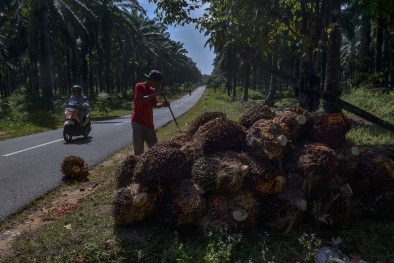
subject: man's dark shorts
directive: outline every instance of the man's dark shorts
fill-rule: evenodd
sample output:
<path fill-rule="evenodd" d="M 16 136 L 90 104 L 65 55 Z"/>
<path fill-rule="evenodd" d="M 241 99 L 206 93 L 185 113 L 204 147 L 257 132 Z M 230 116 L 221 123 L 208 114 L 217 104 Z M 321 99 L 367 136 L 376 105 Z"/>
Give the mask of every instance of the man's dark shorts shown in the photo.
<path fill-rule="evenodd" d="M 144 151 L 144 142 L 146 142 L 148 146 L 148 148 L 150 148 L 155 144 L 157 143 L 157 138 L 156 133 L 154 129 L 147 128 L 135 122 L 132 122 L 133 136 L 133 141 L 134 153 L 135 155 L 139 155 L 143 153 Z"/>

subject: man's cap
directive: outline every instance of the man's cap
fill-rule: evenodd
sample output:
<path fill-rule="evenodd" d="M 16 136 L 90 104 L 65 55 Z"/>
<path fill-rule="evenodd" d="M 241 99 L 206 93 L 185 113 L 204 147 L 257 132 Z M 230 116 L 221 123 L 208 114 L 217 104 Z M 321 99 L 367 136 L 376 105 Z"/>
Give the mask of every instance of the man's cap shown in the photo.
<path fill-rule="evenodd" d="M 161 81 L 163 78 L 163 74 L 157 70 L 151 70 L 149 74 L 150 75 L 144 74 L 148 79 L 152 79 L 156 81 Z"/>

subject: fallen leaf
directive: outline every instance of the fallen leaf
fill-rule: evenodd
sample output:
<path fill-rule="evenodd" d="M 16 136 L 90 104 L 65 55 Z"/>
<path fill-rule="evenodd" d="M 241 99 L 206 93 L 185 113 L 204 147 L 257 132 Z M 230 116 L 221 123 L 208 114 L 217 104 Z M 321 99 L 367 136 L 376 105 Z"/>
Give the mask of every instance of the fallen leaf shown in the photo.
<path fill-rule="evenodd" d="M 72 226 L 71 228 L 71 224 L 67 224 L 69 225 L 65 225 L 64 227 L 69 230 L 71 230 Z"/>
<path fill-rule="evenodd" d="M 321 216 L 318 218 L 320 222 L 321 221 L 325 223 L 328 224 L 329 224 L 326 219 L 326 218 L 330 216 L 330 214 L 326 214 L 326 215 Z"/>

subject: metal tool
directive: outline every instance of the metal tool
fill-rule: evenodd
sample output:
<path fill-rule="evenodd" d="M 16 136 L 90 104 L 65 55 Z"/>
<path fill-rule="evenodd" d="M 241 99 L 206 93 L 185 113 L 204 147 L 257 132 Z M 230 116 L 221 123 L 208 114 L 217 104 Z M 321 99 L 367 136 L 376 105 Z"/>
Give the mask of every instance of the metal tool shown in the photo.
<path fill-rule="evenodd" d="M 179 132 L 182 133 L 180 129 L 176 119 L 174 115 L 170 106 L 168 107 L 171 113 L 177 127 Z M 165 94 L 163 96 L 165 101 L 168 102 L 166 97 Z"/>

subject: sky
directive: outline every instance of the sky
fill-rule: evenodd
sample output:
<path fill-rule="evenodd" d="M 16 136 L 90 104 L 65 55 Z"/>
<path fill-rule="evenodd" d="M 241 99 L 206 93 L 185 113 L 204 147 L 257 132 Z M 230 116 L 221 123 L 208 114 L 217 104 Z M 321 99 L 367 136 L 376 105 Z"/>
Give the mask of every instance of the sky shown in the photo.
<path fill-rule="evenodd" d="M 196 63 L 202 74 L 211 75 L 213 67 L 212 64 L 215 57 L 213 50 L 210 50 L 208 46 L 204 48 L 204 45 L 207 39 L 202 33 L 195 29 L 195 25 L 189 24 L 191 25 L 179 26 L 181 25 L 173 26 L 168 25 L 168 31 L 170 34 L 172 40 L 177 41 L 184 43 L 183 47 L 188 51 L 187 56 L 191 58 Z M 154 19 L 155 15 L 154 12 L 156 8 L 156 4 L 149 3 L 148 0 L 139 0 L 140 5 L 147 11 L 147 16 Z M 204 10 L 200 10 L 195 14 L 198 15 L 198 12 L 202 13 Z"/>

